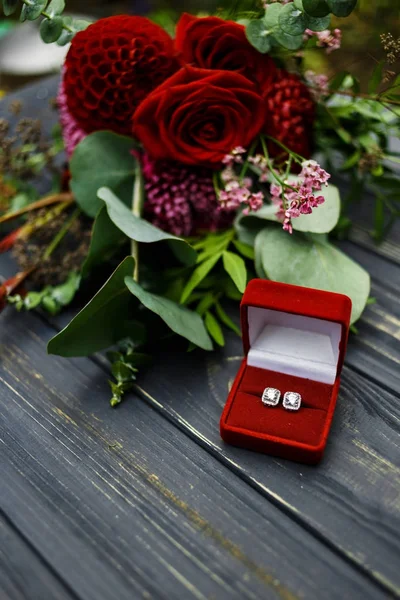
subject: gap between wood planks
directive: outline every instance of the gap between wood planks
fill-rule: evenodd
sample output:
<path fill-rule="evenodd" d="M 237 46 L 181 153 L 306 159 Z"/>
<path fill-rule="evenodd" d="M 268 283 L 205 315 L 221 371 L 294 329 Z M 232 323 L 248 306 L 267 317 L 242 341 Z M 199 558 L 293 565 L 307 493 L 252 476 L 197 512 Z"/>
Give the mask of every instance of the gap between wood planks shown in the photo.
<path fill-rule="evenodd" d="M 134 390 L 138 398 L 153 409 L 190 439 L 197 443 L 220 463 L 231 470 L 244 482 L 249 485 L 263 497 L 269 501 L 288 517 L 299 525 L 322 544 L 341 559 L 350 564 L 361 574 L 383 591 L 391 594 L 400 592 L 395 585 L 372 572 L 367 568 L 351 554 L 337 545 L 309 523 L 300 511 L 281 497 L 246 473 L 243 468 L 228 457 L 206 437 L 178 415 L 170 413 L 160 402 L 139 385 L 135 383 Z M 86 357 L 105 373 L 109 374 L 108 362 L 106 358 L 99 354 Z M 59 327 L 45 315 L 35 310 L 34 315 L 56 332 L 61 331 Z M 346 366 L 350 370 L 358 371 L 350 366 Z M 381 384 L 370 378 L 377 386 Z M 361 372 L 361 376 L 368 380 Z M 388 391 L 393 394 L 392 390 Z"/>

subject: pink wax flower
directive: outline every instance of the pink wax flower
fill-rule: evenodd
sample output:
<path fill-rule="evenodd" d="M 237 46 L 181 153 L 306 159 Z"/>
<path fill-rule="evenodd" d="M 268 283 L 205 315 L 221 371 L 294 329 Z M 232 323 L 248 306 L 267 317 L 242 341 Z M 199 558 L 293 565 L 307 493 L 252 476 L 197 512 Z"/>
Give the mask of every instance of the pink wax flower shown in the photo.
<path fill-rule="evenodd" d="M 319 32 L 315 32 L 309 29 L 306 29 L 304 34 L 305 40 L 315 36 L 317 37 L 317 46 L 326 49 L 326 53 L 329 54 L 334 51 L 339 49 L 341 47 L 342 33 L 340 29 L 337 28 L 332 31 L 326 30 Z"/>

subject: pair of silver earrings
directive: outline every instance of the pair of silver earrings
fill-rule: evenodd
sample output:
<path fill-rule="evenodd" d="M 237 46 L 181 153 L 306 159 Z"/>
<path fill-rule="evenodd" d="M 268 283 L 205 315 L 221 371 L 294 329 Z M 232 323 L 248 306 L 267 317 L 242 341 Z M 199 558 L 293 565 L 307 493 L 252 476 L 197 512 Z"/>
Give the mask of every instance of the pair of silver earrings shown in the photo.
<path fill-rule="evenodd" d="M 300 394 L 296 392 L 289 391 L 284 394 L 282 405 L 285 409 L 295 411 L 299 410 L 301 404 L 302 398 Z M 262 403 L 267 406 L 273 407 L 278 405 L 281 397 L 281 391 L 275 388 L 267 387 L 264 391 L 262 395 Z"/>

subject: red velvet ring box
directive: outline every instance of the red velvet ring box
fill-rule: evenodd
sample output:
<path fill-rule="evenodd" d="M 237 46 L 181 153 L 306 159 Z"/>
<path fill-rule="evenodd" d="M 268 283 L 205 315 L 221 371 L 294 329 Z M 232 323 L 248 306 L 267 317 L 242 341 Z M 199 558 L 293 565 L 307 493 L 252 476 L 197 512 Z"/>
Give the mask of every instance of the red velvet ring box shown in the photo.
<path fill-rule="evenodd" d="M 351 312 L 351 299 L 344 295 L 264 280 L 254 279 L 248 284 L 241 303 L 241 322 L 245 355 L 231 390 L 221 418 L 220 429 L 223 440 L 231 444 L 309 464 L 315 464 L 322 458 L 334 413 L 340 382 L 340 375 L 346 350 Z M 291 411 L 284 408 L 281 401 L 286 391 L 299 392 L 303 398 L 300 410 Z M 260 399 L 266 386 L 281 390 L 281 400 L 276 407 L 264 405 Z"/>

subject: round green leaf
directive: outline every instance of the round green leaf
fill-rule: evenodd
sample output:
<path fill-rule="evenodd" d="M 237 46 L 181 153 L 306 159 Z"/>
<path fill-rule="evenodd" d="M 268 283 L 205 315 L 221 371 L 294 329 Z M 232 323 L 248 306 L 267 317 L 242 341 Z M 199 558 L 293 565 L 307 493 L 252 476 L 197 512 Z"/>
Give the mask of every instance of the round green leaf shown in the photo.
<path fill-rule="evenodd" d="M 41 14 L 41 13 L 46 7 L 48 0 L 30 0 L 30 4 L 24 4 L 23 8 L 21 12 L 21 21 L 30 20 L 36 20 Z"/>
<path fill-rule="evenodd" d="M 273 3 L 275 4 L 270 4 L 266 10 L 263 20 L 267 29 L 272 30 L 275 28 L 279 27 L 279 16 L 284 6 L 280 3 Z"/>
<path fill-rule="evenodd" d="M 315 32 L 323 31 L 329 28 L 331 20 L 331 16 L 329 13 L 327 16 L 319 18 L 308 16 L 310 15 L 304 14 L 306 24 L 306 28 L 311 30 Z"/>
<path fill-rule="evenodd" d="M 135 174 L 135 160 L 131 154 L 131 150 L 135 147 L 135 142 L 130 138 L 107 131 L 99 131 L 89 135 L 81 141 L 76 148 L 70 162 L 71 177 L 71 189 L 74 194 L 78 204 L 88 216 L 95 217 L 102 206 L 102 202 L 97 195 L 98 189 L 104 186 L 110 188 L 119 196 L 125 198 L 130 202 Z"/>
<path fill-rule="evenodd" d="M 18 6 L 19 2 L 19 0 L 3 0 L 3 9 L 5 16 L 9 16 L 14 13 Z"/>
<path fill-rule="evenodd" d="M 42 40 L 46 43 L 52 43 L 58 40 L 63 30 L 63 19 L 56 16 L 50 20 L 45 18 L 42 22 L 40 26 L 40 33 Z"/>
<path fill-rule="evenodd" d="M 285 48 L 292 50 L 297 50 L 302 46 L 303 42 L 303 35 L 292 35 L 288 34 L 281 30 L 274 31 L 273 38 L 277 43 Z"/>
<path fill-rule="evenodd" d="M 65 8 L 65 0 L 52 0 L 49 4 L 46 9 L 46 14 L 50 15 L 51 17 L 61 15 Z"/>
<path fill-rule="evenodd" d="M 306 13 L 313 17 L 323 17 L 327 16 L 330 12 L 330 8 L 325 0 L 303 0 L 303 6 Z"/>
<path fill-rule="evenodd" d="M 341 17 L 345 17 L 349 16 L 356 6 L 358 0 L 325 0 L 331 12 L 336 16 Z"/>
<path fill-rule="evenodd" d="M 291 3 L 283 6 L 283 7 L 279 15 L 279 25 L 283 32 L 293 36 L 299 35 L 303 34 L 306 28 L 306 20 L 302 11 L 294 7 L 293 3 Z"/>
<path fill-rule="evenodd" d="M 253 47 L 254 47 L 261 53 L 266 53 L 270 50 L 271 46 L 269 35 L 269 32 L 266 28 L 265 22 L 261 19 L 259 20 L 252 20 L 246 28 L 246 34 L 247 38 Z"/>
<path fill-rule="evenodd" d="M 343 253 L 326 241 L 325 236 L 307 235 L 300 233 L 288 234 L 282 230 L 271 225 L 261 231 L 257 238 L 256 250 L 263 269 L 272 280 L 345 294 L 351 298 L 353 304 L 352 311 L 352 323 L 359 319 L 365 307 L 370 291 L 370 278 L 368 273 L 360 266 Z"/>

